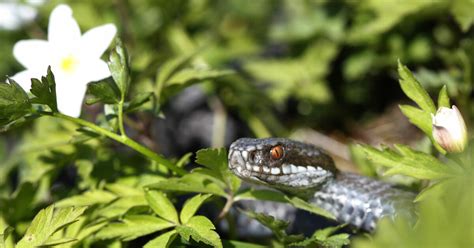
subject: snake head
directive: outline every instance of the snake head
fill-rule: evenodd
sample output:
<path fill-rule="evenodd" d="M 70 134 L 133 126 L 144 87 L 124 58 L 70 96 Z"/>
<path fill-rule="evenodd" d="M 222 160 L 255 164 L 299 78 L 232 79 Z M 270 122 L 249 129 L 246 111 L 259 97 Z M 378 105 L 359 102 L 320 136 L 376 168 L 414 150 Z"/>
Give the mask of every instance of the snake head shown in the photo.
<path fill-rule="evenodd" d="M 302 189 L 307 189 L 319 187 L 333 178 L 337 172 L 332 159 L 320 149 L 312 145 L 287 139 L 279 138 L 251 139 L 253 138 L 241 138 L 232 143 L 229 150 L 229 161 L 228 165 L 234 174 L 247 181 L 272 186 L 286 192 L 303 192 Z"/>

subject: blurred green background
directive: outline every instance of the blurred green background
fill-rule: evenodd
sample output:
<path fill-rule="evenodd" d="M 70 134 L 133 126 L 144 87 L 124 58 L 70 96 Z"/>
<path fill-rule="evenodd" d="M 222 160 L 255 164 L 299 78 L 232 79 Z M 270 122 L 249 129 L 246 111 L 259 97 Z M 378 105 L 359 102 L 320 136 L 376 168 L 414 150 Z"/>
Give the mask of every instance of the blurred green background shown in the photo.
<path fill-rule="evenodd" d="M 162 64 L 172 58 L 194 54 L 190 64 L 193 68 L 231 69 L 233 74 L 199 84 L 198 89 L 204 93 L 206 109 L 232 117 L 239 135 L 262 137 L 294 135 L 309 128 L 325 134 L 312 139 L 330 138 L 318 144 L 348 162 L 351 156 L 337 148 L 346 148 L 354 139 L 373 144 L 396 142 L 414 144 L 425 151 L 428 144 L 400 113 L 397 104 L 409 102 L 398 85 L 397 60 L 408 66 L 434 99 L 442 86 L 446 84 L 452 102 L 460 109 L 469 128 L 474 118 L 473 90 L 474 78 L 473 0 L 361 0 L 357 1 L 263 0 L 112 0 L 50 1 L 34 6 L 30 1 L 19 1 L 38 10 L 36 18 L 13 30 L 0 30 L 0 75 L 2 80 L 24 69 L 12 56 L 13 45 L 20 39 L 45 39 L 50 11 L 59 3 L 69 3 L 83 32 L 104 23 L 115 23 L 131 58 L 132 81 L 130 96 L 154 90 Z M 86 145 L 68 143 L 76 126 L 43 118 L 6 133 L 0 133 L 0 195 L 10 202 L 1 209 L 10 215 L 6 221 L 24 229 L 36 210 L 48 203 L 79 192 L 150 170 L 146 161 L 135 154 L 119 153 L 114 145 L 102 146 L 93 142 Z M 158 100 L 159 111 L 148 104 L 141 107 L 142 112 L 130 114 L 128 125 L 132 136 L 155 151 L 167 153 L 167 142 L 161 143 L 160 132 L 151 132 L 160 116 L 173 116 L 173 102 L 184 87 L 164 91 Z M 225 138 L 225 120 L 224 127 L 217 125 L 210 132 L 214 137 L 203 146 L 223 146 L 229 144 Z M 102 105 L 85 106 L 84 118 L 91 120 L 104 120 Z M 373 168 L 356 168 L 350 162 L 347 168 L 374 175 Z M 185 146 L 194 148 L 168 152 L 174 155 L 197 151 L 197 146 Z M 188 101 L 185 107 L 193 111 L 198 102 Z M 22 204 L 29 206 L 19 210 L 14 207 Z M 402 178 L 396 180 L 411 184 L 410 180 Z M 435 236 L 435 231 L 427 232 L 426 237 Z M 387 235 L 389 242 L 398 238 Z M 68 169 L 73 162 L 75 170 Z M 198 133 L 201 129 L 189 129 Z"/>

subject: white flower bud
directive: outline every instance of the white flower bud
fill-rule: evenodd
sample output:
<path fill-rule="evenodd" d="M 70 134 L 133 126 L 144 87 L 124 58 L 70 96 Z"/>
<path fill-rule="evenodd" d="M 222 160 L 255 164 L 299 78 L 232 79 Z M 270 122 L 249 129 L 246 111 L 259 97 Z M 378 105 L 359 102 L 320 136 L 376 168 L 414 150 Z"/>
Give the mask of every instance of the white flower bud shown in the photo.
<path fill-rule="evenodd" d="M 467 144 L 467 135 L 466 126 L 461 114 L 457 108 L 454 104 L 451 109 L 444 107 L 439 108 L 435 116 L 432 113 L 433 136 L 434 140 L 444 149 L 448 152 L 459 152 L 463 151 Z"/>

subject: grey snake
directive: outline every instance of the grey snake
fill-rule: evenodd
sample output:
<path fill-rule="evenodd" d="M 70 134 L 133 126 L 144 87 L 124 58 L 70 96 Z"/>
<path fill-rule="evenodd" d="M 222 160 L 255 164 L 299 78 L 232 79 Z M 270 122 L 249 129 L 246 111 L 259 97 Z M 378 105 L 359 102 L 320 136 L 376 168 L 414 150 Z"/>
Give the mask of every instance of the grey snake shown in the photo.
<path fill-rule="evenodd" d="M 229 168 L 234 174 L 248 182 L 264 185 L 299 197 L 331 213 L 339 222 L 346 223 L 368 231 L 373 231 L 378 220 L 384 217 L 389 217 L 393 218 L 398 215 L 414 215 L 413 203 L 414 193 L 396 188 L 391 184 L 357 174 L 339 171 L 335 166 L 332 158 L 321 149 L 309 144 L 282 138 L 269 138 L 261 139 L 241 138 L 232 143 L 229 150 Z"/>

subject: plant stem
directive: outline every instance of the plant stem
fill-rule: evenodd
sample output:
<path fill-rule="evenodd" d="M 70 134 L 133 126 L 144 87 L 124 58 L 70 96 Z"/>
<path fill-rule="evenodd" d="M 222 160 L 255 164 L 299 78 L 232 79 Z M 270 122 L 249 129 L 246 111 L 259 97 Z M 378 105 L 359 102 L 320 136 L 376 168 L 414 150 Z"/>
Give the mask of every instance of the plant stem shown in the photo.
<path fill-rule="evenodd" d="M 229 194 L 231 195 L 228 195 L 227 200 L 222 210 L 219 214 L 218 216 L 218 220 L 220 220 L 225 217 L 232 206 L 234 202 L 233 194 Z"/>
<path fill-rule="evenodd" d="M 41 114 L 51 116 L 72 122 L 91 129 L 96 132 L 112 139 L 118 142 L 128 146 L 138 152 L 154 161 L 158 162 L 179 175 L 184 175 L 188 173 L 185 170 L 175 165 L 169 161 L 165 158 L 157 154 L 146 147 L 140 144 L 124 135 L 119 135 L 115 133 L 100 127 L 91 122 L 81 119 L 72 117 L 55 112 L 56 113 L 46 112 L 41 112 Z"/>
<path fill-rule="evenodd" d="M 123 112 L 123 106 L 124 102 L 123 97 L 118 104 L 118 119 L 119 131 L 122 137 L 127 137 L 125 131 L 124 127 Z"/>

